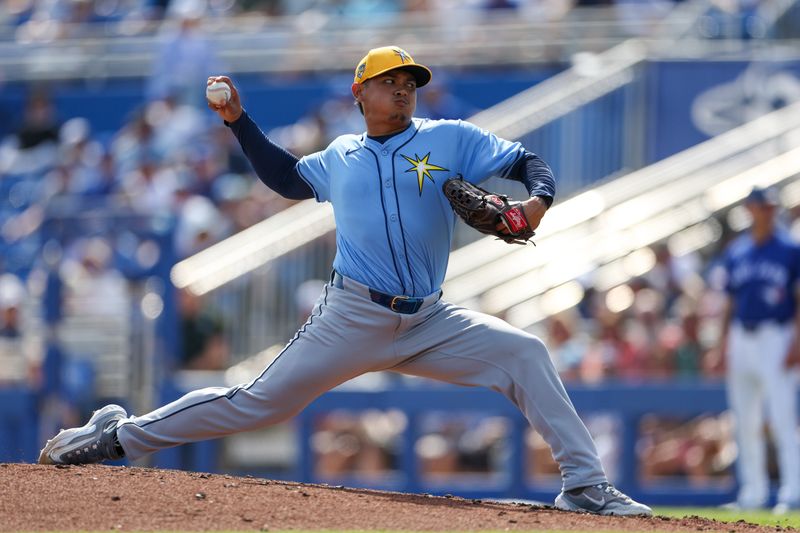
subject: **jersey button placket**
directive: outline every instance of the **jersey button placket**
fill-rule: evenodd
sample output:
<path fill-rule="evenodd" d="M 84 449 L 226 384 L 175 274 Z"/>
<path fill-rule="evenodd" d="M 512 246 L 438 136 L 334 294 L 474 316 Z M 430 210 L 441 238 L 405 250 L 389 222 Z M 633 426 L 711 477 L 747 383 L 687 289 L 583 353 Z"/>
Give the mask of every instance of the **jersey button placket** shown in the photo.
<path fill-rule="evenodd" d="M 406 290 L 410 290 L 413 283 L 409 276 L 410 274 L 405 266 L 406 257 L 403 252 L 404 246 L 400 224 L 398 211 L 400 207 L 394 194 L 388 194 L 385 199 L 388 213 L 388 222 L 391 229 L 391 235 L 392 245 L 398 261 L 403 263 L 400 267 L 400 275 L 404 278 L 403 280 Z M 387 189 L 394 189 L 394 169 L 391 164 L 391 159 L 381 161 L 381 167 L 382 175 L 386 177 L 384 184 Z M 382 155 L 387 156 L 391 154 L 390 150 L 384 146 L 381 152 Z"/>

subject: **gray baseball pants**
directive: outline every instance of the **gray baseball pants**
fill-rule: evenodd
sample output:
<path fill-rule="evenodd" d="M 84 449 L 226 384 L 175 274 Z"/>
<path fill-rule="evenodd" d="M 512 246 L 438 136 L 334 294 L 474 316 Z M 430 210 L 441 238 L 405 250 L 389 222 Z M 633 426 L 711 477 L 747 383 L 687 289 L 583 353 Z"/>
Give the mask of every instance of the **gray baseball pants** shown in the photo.
<path fill-rule="evenodd" d="M 350 379 L 367 372 L 392 371 L 467 386 L 483 386 L 502 393 L 517 406 L 549 445 L 560 468 L 565 490 L 607 481 L 593 441 L 575 410 L 541 340 L 494 317 L 442 302 L 438 293 L 427 297 L 416 314 L 398 314 L 371 301 L 368 287 L 344 277 L 344 289 L 326 285 L 309 319 L 274 361 L 252 382 L 229 388 L 213 387 L 196 390 L 148 414 L 123 419 L 118 429 L 118 437 L 127 457 L 134 460 L 160 449 L 265 427 L 291 418 L 321 394 Z"/>

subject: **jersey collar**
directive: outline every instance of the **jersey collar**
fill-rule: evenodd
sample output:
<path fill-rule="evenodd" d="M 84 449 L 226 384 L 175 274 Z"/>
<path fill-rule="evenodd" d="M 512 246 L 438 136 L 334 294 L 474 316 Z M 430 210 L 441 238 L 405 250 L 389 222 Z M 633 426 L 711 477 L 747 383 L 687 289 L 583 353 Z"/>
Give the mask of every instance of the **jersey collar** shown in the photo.
<path fill-rule="evenodd" d="M 422 120 L 417 118 L 412 118 L 410 125 L 404 130 L 392 136 L 383 143 L 381 143 L 369 137 L 365 132 L 362 136 L 362 142 L 366 146 L 376 150 L 389 150 L 398 147 L 406 142 L 415 135 Z"/>

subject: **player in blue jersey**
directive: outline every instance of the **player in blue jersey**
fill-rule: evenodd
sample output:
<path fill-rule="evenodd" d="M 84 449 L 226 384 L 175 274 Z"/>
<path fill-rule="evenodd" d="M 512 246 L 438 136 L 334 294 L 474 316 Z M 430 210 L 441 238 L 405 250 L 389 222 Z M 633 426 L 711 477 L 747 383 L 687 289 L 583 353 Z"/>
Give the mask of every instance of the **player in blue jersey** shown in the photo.
<path fill-rule="evenodd" d="M 765 438 L 763 430 L 764 406 L 777 451 L 781 482 L 775 511 L 781 513 L 800 505 L 800 447 L 797 436 L 796 391 L 797 374 L 791 369 L 799 364 L 797 291 L 800 274 L 800 247 L 784 232 L 776 226 L 777 198 L 775 189 L 754 188 L 744 203 L 752 218 L 751 230 L 730 243 L 724 255 L 725 288 L 728 298 L 722 326 L 721 351 L 726 358 L 727 388 L 729 403 L 735 418 L 738 449 L 737 470 L 740 489 L 735 505 L 746 510 L 766 506 L 769 495 Z"/>
<path fill-rule="evenodd" d="M 107 406 L 96 412 L 86 426 L 67 430 L 48 442 L 40 456 L 40 463 L 94 462 L 125 456 L 134 459 L 163 448 L 267 426 L 290 418 L 321 394 L 358 375 L 374 371 L 391 371 L 464 385 L 489 387 L 502 393 L 516 404 L 549 445 L 562 473 L 563 490 L 555 500 L 559 508 L 604 514 L 651 515 L 650 507 L 635 502 L 608 483 L 591 436 L 576 413 L 541 340 L 494 317 L 461 308 L 442 300 L 442 287 L 456 217 L 442 190 L 443 181 L 458 175 L 476 184 L 494 175 L 523 182 L 529 193 L 523 212 L 535 229 L 555 196 L 555 183 L 549 167 L 535 154 L 464 121 L 413 119 L 417 90 L 431 80 L 431 72 L 398 46 L 372 49 L 356 68 L 351 92 L 367 123 L 365 133 L 337 137 L 325 150 L 298 159 L 270 141 L 244 111 L 236 88 L 227 76 L 208 79 L 229 83 L 233 95 L 227 104 L 212 107 L 233 131 L 262 182 L 289 199 L 315 198 L 333 205 L 338 238 L 332 275 L 310 317 L 276 359 L 253 381 L 231 388 L 207 388 L 190 393 L 175 402 L 142 416 L 129 416 L 118 406 Z"/>

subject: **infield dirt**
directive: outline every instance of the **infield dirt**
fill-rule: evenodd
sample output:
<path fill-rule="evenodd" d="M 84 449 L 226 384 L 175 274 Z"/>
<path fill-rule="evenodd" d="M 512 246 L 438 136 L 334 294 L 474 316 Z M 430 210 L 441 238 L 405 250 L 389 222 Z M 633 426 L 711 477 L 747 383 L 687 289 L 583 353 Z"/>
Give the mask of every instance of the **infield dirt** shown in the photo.
<path fill-rule="evenodd" d="M 548 507 L 467 500 L 455 497 L 439 497 L 273 481 L 265 479 L 129 467 L 91 466 L 60 467 L 23 464 L 0 464 L 0 532 L 23 531 L 209 531 L 344 530 L 468 531 L 564 530 L 767 532 L 786 528 L 761 526 L 742 522 L 730 523 L 698 518 L 643 518 L 601 517 L 561 511 Z"/>

